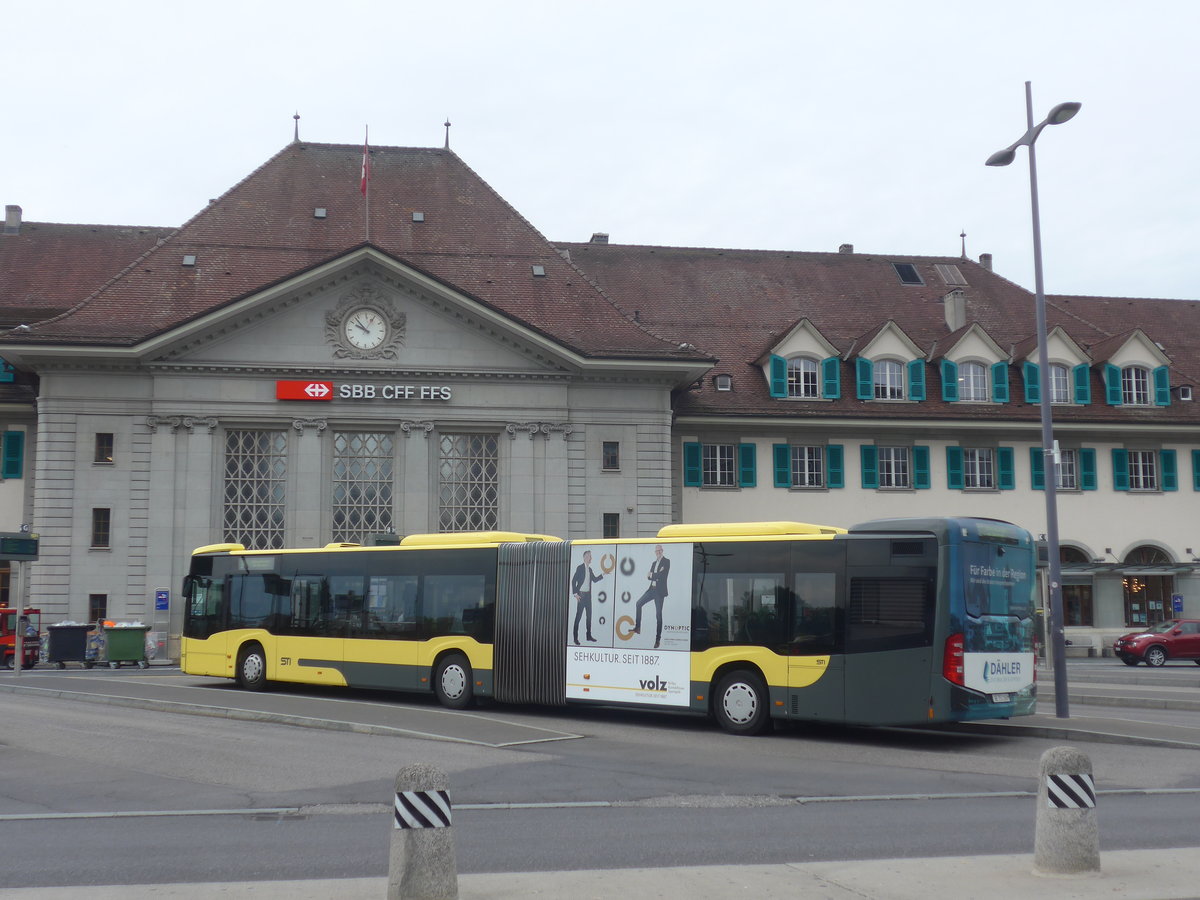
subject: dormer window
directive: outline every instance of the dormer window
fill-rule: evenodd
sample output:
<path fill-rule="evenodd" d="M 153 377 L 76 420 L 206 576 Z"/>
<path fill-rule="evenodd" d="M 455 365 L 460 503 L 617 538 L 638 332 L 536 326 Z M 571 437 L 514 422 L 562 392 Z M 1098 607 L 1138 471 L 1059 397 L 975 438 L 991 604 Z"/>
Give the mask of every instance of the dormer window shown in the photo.
<path fill-rule="evenodd" d="M 880 360 L 874 362 L 873 372 L 874 398 L 878 399 L 901 400 L 905 398 L 904 383 L 904 368 L 901 363 L 893 360 Z"/>
<path fill-rule="evenodd" d="M 820 375 L 818 361 L 807 357 L 800 357 L 788 360 L 787 367 L 787 396 L 796 398 L 815 399 L 820 397 Z"/>
<path fill-rule="evenodd" d="M 990 399 L 989 395 L 988 374 L 984 365 L 977 362 L 964 362 L 959 364 L 958 369 L 959 400 L 985 402 Z"/>
<path fill-rule="evenodd" d="M 1109 405 L 1147 406 L 1151 405 L 1164 406 L 1170 405 L 1170 384 L 1168 367 L 1164 365 L 1151 369 L 1142 365 L 1132 365 L 1121 367 L 1107 363 L 1104 367 L 1104 377 L 1106 400 Z"/>
<path fill-rule="evenodd" d="M 1050 364 L 1050 399 L 1053 404 L 1069 404 L 1071 400 L 1071 384 L 1072 378 L 1067 366 L 1060 364 Z"/>
<path fill-rule="evenodd" d="M 1126 405 L 1150 405 L 1149 371 L 1141 366 L 1131 366 L 1123 369 L 1121 375 L 1121 383 L 1122 403 Z"/>

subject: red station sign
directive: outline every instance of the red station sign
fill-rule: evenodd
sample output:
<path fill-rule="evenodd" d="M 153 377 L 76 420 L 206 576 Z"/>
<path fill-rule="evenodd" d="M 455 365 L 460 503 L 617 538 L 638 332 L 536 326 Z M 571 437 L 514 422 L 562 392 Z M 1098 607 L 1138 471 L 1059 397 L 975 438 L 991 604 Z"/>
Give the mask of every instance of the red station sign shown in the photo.
<path fill-rule="evenodd" d="M 320 401 L 331 401 L 334 397 L 334 386 L 332 382 L 318 381 L 276 381 L 276 399 L 281 400 Z"/>

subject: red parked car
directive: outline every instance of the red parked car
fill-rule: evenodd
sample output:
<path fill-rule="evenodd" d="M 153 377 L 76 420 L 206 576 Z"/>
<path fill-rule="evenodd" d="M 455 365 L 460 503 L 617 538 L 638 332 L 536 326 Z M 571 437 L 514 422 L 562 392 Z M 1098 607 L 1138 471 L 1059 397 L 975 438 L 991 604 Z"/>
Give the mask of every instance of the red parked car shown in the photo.
<path fill-rule="evenodd" d="M 1126 665 L 1135 666 L 1141 661 L 1152 667 L 1160 667 L 1169 659 L 1190 659 L 1200 665 L 1200 619 L 1169 619 L 1144 630 L 1127 634 L 1117 639 L 1113 645 L 1114 652 Z"/>

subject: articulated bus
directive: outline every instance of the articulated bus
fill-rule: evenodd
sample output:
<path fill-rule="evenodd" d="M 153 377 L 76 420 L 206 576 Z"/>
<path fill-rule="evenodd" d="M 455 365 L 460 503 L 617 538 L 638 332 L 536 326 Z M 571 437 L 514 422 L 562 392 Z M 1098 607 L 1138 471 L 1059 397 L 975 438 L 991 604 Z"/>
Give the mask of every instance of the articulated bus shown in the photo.
<path fill-rule="evenodd" d="M 235 543 L 197 548 L 184 587 L 186 606 L 181 665 L 186 673 L 234 678 L 245 689 L 260 690 L 271 681 L 429 692 L 448 708 L 464 709 L 478 697 L 523 704 L 601 703 L 709 713 L 728 733 L 755 734 L 779 720 L 876 725 L 911 725 L 1031 714 L 1035 709 L 1034 602 L 1035 546 L 1029 532 L 1008 523 L 978 517 L 876 520 L 846 529 L 782 522 L 665 526 L 655 538 L 579 542 L 508 532 L 412 534 L 393 546 L 329 545 L 320 549 L 248 550 Z"/>

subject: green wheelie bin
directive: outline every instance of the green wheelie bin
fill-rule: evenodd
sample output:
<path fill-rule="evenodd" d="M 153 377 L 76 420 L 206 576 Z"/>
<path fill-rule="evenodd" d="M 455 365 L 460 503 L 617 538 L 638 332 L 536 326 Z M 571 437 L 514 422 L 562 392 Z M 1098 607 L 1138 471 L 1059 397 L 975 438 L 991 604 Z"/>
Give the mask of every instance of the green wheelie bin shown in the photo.
<path fill-rule="evenodd" d="M 145 642 L 150 626 L 137 624 L 136 625 L 110 624 L 106 623 L 103 627 L 105 639 L 105 656 L 111 669 L 118 668 L 124 662 L 134 663 L 141 668 L 147 668 L 149 664 L 146 657 Z"/>

